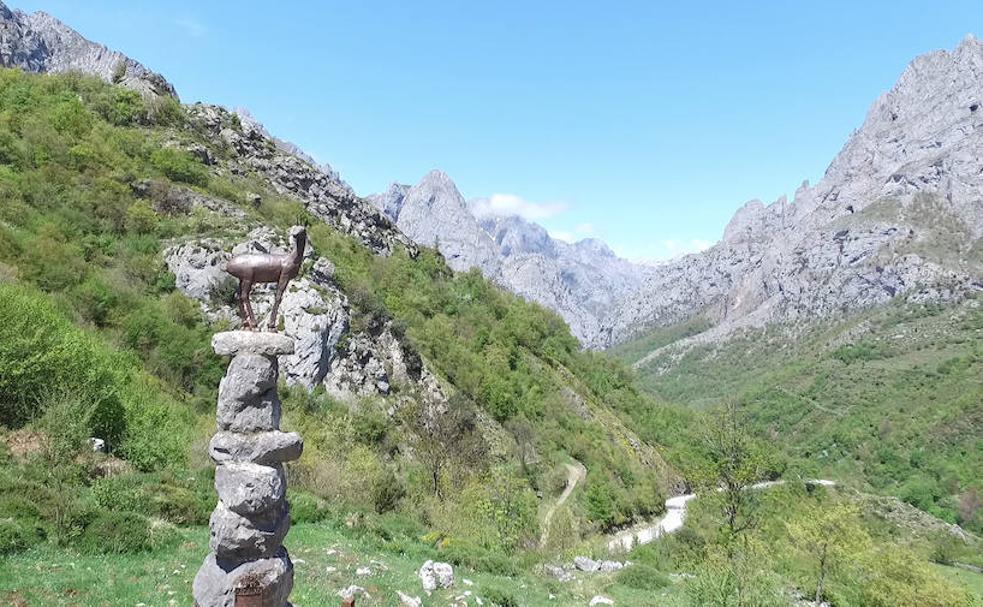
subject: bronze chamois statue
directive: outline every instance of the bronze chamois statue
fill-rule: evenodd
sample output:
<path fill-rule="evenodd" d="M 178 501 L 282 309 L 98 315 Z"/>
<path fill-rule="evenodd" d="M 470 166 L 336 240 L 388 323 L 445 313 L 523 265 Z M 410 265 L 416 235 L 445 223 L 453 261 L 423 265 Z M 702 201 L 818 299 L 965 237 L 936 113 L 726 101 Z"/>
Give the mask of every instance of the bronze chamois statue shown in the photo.
<path fill-rule="evenodd" d="M 243 328 L 247 330 L 256 330 L 256 322 L 250 303 L 250 294 L 254 283 L 277 283 L 276 293 L 268 324 L 268 330 L 276 331 L 278 311 L 282 297 L 290 280 L 298 275 L 302 262 L 307 239 L 306 231 L 303 226 L 295 226 L 290 229 L 291 251 L 286 254 L 245 254 L 233 256 L 227 263 L 226 272 L 240 280 L 236 293 L 236 298 L 243 323 Z"/>

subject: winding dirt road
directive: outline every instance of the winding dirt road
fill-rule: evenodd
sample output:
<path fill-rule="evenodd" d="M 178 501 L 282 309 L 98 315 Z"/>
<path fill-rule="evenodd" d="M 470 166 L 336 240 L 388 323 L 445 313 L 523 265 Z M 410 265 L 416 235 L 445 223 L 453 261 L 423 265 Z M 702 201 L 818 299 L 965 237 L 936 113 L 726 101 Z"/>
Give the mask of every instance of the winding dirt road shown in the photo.
<path fill-rule="evenodd" d="M 565 464 L 568 472 L 567 481 L 565 488 L 557 500 L 547 511 L 543 519 L 540 541 L 540 546 L 544 546 L 546 541 L 551 520 L 556 510 L 568 499 L 579 482 L 583 481 L 586 476 L 587 470 L 580 462 L 574 461 L 574 463 L 569 463 Z"/>

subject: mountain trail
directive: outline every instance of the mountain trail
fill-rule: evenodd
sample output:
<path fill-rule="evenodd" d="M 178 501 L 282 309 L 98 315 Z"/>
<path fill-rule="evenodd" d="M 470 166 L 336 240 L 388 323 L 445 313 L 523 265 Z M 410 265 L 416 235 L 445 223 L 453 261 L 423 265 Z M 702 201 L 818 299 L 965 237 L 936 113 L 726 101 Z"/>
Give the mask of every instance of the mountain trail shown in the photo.
<path fill-rule="evenodd" d="M 542 525 L 542 530 L 540 540 L 540 546 L 545 546 L 551 520 L 556 510 L 564 504 L 578 484 L 585 479 L 587 471 L 585 465 L 575 460 L 574 462 L 565 464 L 568 472 L 567 481 L 565 488 L 555 503 L 546 511 Z"/>

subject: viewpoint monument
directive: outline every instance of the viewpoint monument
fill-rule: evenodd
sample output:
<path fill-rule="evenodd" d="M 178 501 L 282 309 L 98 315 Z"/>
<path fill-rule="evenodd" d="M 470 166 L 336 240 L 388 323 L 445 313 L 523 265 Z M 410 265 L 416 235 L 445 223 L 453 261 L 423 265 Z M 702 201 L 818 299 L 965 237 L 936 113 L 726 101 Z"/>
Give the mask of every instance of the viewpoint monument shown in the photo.
<path fill-rule="evenodd" d="M 216 417 L 218 430 L 211 440 L 208 451 L 216 464 L 215 479 L 218 503 L 210 518 L 210 553 L 197 573 L 193 585 L 193 597 L 197 607 L 282 607 L 287 605 L 293 582 L 293 566 L 283 542 L 290 526 L 284 463 L 299 458 L 304 447 L 299 434 L 280 432 L 281 406 L 277 391 L 278 357 L 294 353 L 294 341 L 289 337 L 275 332 L 277 306 L 288 282 L 298 274 L 306 240 L 304 228 L 291 228 L 292 250 L 287 255 L 249 255 L 233 257 L 228 263 L 228 272 L 241 280 L 238 294 L 244 330 L 219 333 L 213 336 L 212 346 L 217 355 L 232 357 L 225 376 L 220 382 Z M 248 301 L 250 287 L 256 282 L 276 282 L 277 296 L 267 325 L 270 331 L 259 332 Z"/>

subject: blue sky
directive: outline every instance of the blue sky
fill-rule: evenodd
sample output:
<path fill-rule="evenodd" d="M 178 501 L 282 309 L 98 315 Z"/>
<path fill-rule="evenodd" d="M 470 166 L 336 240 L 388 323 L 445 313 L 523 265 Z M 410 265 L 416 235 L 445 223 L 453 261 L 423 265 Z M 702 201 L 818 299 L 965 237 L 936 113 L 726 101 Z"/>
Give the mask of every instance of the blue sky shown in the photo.
<path fill-rule="evenodd" d="M 628 258 L 665 258 L 718 239 L 734 210 L 751 197 L 769 201 L 792 192 L 806 178 L 815 183 L 877 95 L 889 88 L 913 56 L 939 48 L 953 48 L 968 31 L 983 37 L 983 15 L 978 0 L 925 3 L 902 0 L 875 2 L 514 2 L 416 1 L 369 2 L 141 2 L 12 0 L 11 7 L 50 12 L 89 37 L 127 53 L 170 78 L 186 103 L 199 100 L 248 109 L 272 131 L 334 166 L 362 195 L 381 190 L 391 181 L 414 182 L 433 167 L 449 173 L 466 197 L 491 197 L 498 207 L 518 209 L 563 237 L 599 236 Z"/>

